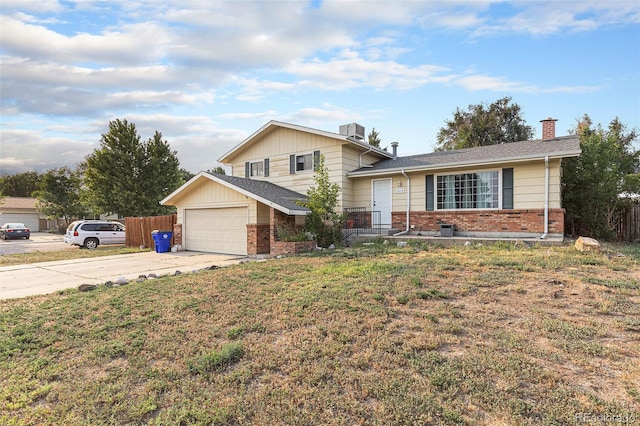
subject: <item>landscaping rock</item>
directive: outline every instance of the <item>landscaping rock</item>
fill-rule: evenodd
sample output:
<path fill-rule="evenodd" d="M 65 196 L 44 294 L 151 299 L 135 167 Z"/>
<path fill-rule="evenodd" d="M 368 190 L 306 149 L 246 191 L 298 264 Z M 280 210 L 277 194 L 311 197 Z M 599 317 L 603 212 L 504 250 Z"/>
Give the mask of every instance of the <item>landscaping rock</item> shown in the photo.
<path fill-rule="evenodd" d="M 120 285 L 126 285 L 130 282 L 129 281 L 126 277 L 120 276 L 121 277 L 117 277 L 115 281 L 115 284 Z"/>
<path fill-rule="evenodd" d="M 601 246 L 599 242 L 595 239 L 588 237 L 584 237 L 580 236 L 576 241 L 574 246 L 578 251 L 585 252 L 600 252 Z"/>
<path fill-rule="evenodd" d="M 78 287 L 79 292 L 80 291 L 85 292 L 94 290 L 98 287 L 96 285 L 90 284 L 83 284 Z"/>

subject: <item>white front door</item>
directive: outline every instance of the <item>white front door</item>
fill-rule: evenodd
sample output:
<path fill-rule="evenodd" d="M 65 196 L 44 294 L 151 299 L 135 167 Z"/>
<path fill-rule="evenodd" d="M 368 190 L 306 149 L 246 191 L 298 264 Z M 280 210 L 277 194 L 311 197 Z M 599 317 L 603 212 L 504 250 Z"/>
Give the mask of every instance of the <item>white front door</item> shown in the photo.
<path fill-rule="evenodd" d="M 380 226 L 384 228 L 391 228 L 392 220 L 391 221 L 392 203 L 392 179 L 380 179 L 378 180 L 373 180 L 372 199 L 372 209 L 373 213 L 372 222 L 375 227 L 379 219 Z"/>

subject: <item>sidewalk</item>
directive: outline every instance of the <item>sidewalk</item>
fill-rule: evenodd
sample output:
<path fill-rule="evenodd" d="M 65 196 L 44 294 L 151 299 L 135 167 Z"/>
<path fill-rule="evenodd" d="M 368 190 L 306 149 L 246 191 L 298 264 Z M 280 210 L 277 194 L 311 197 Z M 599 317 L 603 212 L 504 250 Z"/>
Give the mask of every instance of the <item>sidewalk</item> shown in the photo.
<path fill-rule="evenodd" d="M 135 280 L 141 275 L 147 275 L 153 273 L 159 276 L 174 273 L 178 270 L 184 273 L 213 266 L 226 266 L 239 263 L 250 258 L 232 255 L 192 252 L 186 252 L 169 253 L 146 252 L 130 254 L 29 264 L 0 267 L 0 299 L 16 298 L 42 294 L 47 294 L 70 288 L 76 288 L 82 284 L 102 284 L 108 281 L 113 281 L 119 277 L 124 277 L 130 280 Z"/>

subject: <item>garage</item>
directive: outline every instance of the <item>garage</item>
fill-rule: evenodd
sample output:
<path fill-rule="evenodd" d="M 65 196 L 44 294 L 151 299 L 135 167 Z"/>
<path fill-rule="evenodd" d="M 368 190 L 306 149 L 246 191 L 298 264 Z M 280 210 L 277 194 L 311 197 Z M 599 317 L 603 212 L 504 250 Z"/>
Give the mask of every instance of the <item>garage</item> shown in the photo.
<path fill-rule="evenodd" d="M 195 209 L 185 209 L 184 246 L 186 250 L 244 255 L 247 255 L 247 239 L 248 207 L 238 207 Z"/>
<path fill-rule="evenodd" d="M 0 225 L 6 223 L 23 223 L 33 232 L 39 232 L 39 215 L 36 213 L 6 213 L 2 212 L 4 213 L 0 213 Z"/>

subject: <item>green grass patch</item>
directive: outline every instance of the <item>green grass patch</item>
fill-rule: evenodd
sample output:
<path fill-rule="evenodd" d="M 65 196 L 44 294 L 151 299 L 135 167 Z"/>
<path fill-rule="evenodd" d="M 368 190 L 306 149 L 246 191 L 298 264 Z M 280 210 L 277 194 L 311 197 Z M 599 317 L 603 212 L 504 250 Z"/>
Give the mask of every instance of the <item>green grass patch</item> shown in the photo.
<path fill-rule="evenodd" d="M 219 350 L 208 351 L 195 359 L 187 362 L 188 367 L 190 372 L 194 374 L 204 374 L 215 371 L 221 368 L 229 365 L 241 359 L 244 354 L 244 350 L 241 342 L 232 342 L 225 345 Z"/>

